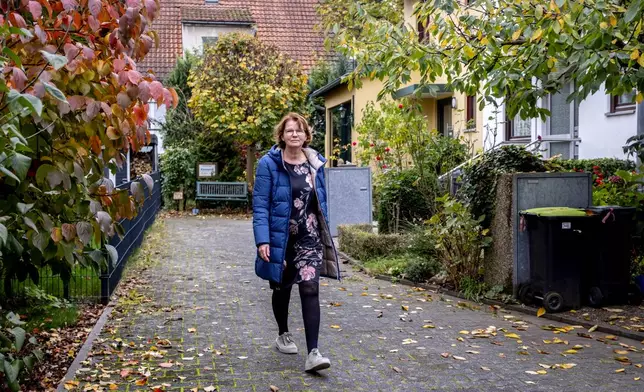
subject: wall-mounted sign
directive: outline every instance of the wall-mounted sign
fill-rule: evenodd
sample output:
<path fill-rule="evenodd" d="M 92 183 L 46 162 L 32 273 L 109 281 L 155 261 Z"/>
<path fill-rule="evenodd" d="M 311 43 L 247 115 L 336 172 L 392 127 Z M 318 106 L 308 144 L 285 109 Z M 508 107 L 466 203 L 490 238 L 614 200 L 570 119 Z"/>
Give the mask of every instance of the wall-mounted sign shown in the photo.
<path fill-rule="evenodd" d="M 174 192 L 173 195 L 173 200 L 183 200 L 183 192 Z"/>
<path fill-rule="evenodd" d="M 198 177 L 201 178 L 205 178 L 212 177 L 216 176 L 217 172 L 217 164 L 215 163 L 199 163 L 198 166 Z"/>

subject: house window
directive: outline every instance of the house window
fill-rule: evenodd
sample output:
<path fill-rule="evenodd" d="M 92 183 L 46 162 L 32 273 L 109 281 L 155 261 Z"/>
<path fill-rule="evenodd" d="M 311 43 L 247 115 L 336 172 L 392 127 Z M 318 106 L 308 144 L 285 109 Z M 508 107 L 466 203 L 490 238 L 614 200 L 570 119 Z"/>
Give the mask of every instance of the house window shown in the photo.
<path fill-rule="evenodd" d="M 506 113 L 506 140 L 526 139 L 530 139 L 532 135 L 532 118 L 525 119 L 521 119 L 518 113 L 513 119 L 508 118 Z"/>
<path fill-rule="evenodd" d="M 614 113 L 626 111 L 631 111 L 635 109 L 635 104 L 634 99 L 636 94 L 634 90 L 633 91 L 619 95 L 615 95 L 610 97 L 611 98 L 610 105 L 610 112 Z"/>
<path fill-rule="evenodd" d="M 204 47 L 208 45 L 216 45 L 218 38 L 217 36 L 203 36 L 202 39 L 202 44 Z"/>
<path fill-rule="evenodd" d="M 420 20 L 420 18 L 417 22 L 417 30 L 419 38 L 419 42 L 423 42 L 429 37 L 426 27 L 429 23 L 429 20 L 425 19 L 426 20 Z M 426 0 L 422 0 L 423 4 Z"/>
<path fill-rule="evenodd" d="M 547 145 L 548 158 L 559 155 L 564 159 L 576 158 L 576 147 L 575 145 L 578 131 L 578 100 L 573 100 L 568 103 L 568 97 L 573 91 L 573 86 L 570 84 L 565 86 L 557 93 L 549 95 L 544 101 L 551 114 L 546 122 L 545 137 L 548 140 Z"/>
<path fill-rule="evenodd" d="M 475 128 L 476 124 L 476 96 L 466 96 L 466 126 L 468 129 Z"/>

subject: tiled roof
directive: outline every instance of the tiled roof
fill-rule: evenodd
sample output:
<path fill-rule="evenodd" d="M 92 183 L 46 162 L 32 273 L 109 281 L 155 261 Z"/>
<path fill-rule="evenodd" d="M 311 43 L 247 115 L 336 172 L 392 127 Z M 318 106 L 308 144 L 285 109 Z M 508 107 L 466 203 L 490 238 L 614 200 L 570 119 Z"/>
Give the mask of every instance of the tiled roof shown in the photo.
<path fill-rule="evenodd" d="M 152 69 L 158 78 L 163 79 L 175 65 L 177 57 L 182 56 L 182 19 L 219 22 L 237 22 L 246 13 L 244 21 L 255 21 L 258 38 L 267 43 L 277 46 L 281 51 L 300 63 L 305 71 L 309 71 L 318 60 L 332 57 L 326 52 L 323 45 L 323 34 L 315 28 L 319 20 L 315 10 L 318 0 L 220 0 L 216 2 L 205 2 L 205 0 L 160 0 L 161 13 L 151 26 L 157 31 L 160 41 L 160 48 L 153 49 L 139 66 L 142 70 Z M 199 19 L 188 18 L 187 14 L 199 16 Z M 228 20 L 220 20 L 224 14 Z"/>
<path fill-rule="evenodd" d="M 183 22 L 190 21 L 221 22 L 232 22 L 253 23 L 255 22 L 251 13 L 250 10 L 243 8 L 207 8 L 190 6 L 190 7 L 181 7 L 181 18 Z"/>

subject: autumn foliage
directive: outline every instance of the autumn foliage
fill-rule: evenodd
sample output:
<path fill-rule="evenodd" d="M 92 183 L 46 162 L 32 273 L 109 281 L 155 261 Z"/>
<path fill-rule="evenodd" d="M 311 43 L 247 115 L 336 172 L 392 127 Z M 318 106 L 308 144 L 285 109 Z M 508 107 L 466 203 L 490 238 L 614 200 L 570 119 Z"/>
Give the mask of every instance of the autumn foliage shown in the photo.
<path fill-rule="evenodd" d="M 38 268 L 47 265 L 68 280 L 72 266 L 78 263 L 99 268 L 117 257 L 115 249 L 106 244 L 106 237 L 122 231 L 117 222 L 123 218 L 133 218 L 144 195 L 144 185 L 152 188 L 154 184 L 149 175 L 133 184 L 130 190 L 118 190 L 104 175 L 106 166 L 113 170 L 124 163 L 124 154 L 130 148 L 135 150 L 149 142 L 150 135 L 147 125 L 148 100 L 153 99 L 159 104 L 176 105 L 179 99 L 173 89 L 165 89 L 150 71 L 138 69 L 136 64 L 158 43 L 158 36 L 148 27 L 159 12 L 159 2 L 154 0 L 53 0 L 0 0 L 0 169 L 0 259 L 5 278 L 38 279 Z"/>

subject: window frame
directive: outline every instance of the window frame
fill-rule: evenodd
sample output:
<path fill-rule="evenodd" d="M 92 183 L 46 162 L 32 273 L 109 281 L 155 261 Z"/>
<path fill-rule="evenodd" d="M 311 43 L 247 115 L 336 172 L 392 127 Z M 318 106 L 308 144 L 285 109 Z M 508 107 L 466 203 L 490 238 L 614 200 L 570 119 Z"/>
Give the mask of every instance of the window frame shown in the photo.
<path fill-rule="evenodd" d="M 505 141 L 530 141 L 532 137 L 532 130 L 533 124 L 531 123 L 530 128 L 530 135 L 513 136 L 514 128 L 514 121 L 519 114 L 516 115 L 514 119 L 509 118 L 506 111 L 504 105 L 505 119 L 506 117 L 505 124 Z M 531 122 L 534 120 L 530 119 Z"/>
<path fill-rule="evenodd" d="M 471 129 L 476 128 L 476 117 L 477 112 L 476 107 L 476 95 L 466 95 L 466 128 Z"/>
<path fill-rule="evenodd" d="M 636 109 L 636 102 L 622 103 L 619 102 L 620 98 L 623 94 L 621 95 L 610 95 L 610 113 L 620 113 L 625 112 L 632 111 Z"/>

